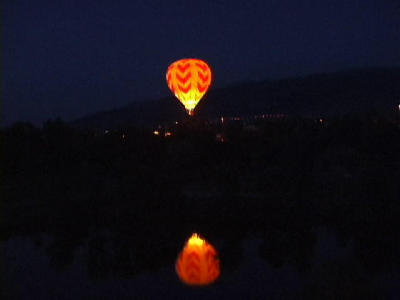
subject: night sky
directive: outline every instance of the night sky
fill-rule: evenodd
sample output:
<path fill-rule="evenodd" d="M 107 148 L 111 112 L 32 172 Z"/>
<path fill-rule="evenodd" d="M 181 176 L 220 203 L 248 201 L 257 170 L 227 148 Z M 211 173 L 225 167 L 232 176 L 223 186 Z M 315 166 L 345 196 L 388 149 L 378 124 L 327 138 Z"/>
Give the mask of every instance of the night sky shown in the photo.
<path fill-rule="evenodd" d="M 165 80 L 165 73 L 169 63 L 188 56 L 206 60 L 213 69 L 215 76 L 214 87 L 221 87 L 238 81 L 270 79 L 370 66 L 400 66 L 400 3 L 395 0 L 321 0 L 299 1 L 289 0 L 247 1 L 191 1 L 183 0 L 155 1 L 145 0 L 141 1 L 29 0 L 4 0 L 2 7 L 2 123 L 7 125 L 18 120 L 30 121 L 39 124 L 46 119 L 60 117 L 65 120 L 71 120 L 93 112 L 120 107 L 133 101 L 170 96 Z"/>

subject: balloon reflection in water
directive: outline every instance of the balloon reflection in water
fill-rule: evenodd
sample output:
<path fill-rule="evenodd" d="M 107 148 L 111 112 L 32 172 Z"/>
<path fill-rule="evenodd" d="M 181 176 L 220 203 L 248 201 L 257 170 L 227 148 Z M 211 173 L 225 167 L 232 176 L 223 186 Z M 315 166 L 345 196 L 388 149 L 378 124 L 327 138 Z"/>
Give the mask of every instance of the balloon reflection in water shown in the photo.
<path fill-rule="evenodd" d="M 195 233 L 194 233 L 186 243 L 183 249 L 179 255 L 176 264 L 176 271 L 181 281 L 186 284 L 199 286 L 211 284 L 220 276 L 220 263 L 216 249 L 205 240 Z"/>
<path fill-rule="evenodd" d="M 187 242 L 185 246 L 179 255 L 175 267 L 176 271 L 181 281 L 189 285 L 198 285 L 198 286 L 210 284 L 217 280 L 220 274 L 220 268 L 218 254 L 214 247 L 196 233 L 194 233 Z"/>

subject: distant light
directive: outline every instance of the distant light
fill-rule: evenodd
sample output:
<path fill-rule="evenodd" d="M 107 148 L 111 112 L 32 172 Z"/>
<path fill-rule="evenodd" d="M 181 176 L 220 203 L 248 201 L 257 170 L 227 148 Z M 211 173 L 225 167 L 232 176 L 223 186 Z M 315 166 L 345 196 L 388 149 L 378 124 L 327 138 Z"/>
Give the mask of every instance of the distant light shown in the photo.
<path fill-rule="evenodd" d="M 159 135 L 161 133 L 157 130 L 156 130 L 154 131 L 153 132 L 154 135 Z"/>
<path fill-rule="evenodd" d="M 321 117 L 319 120 L 320 123 L 323 123 L 323 119 Z"/>
<path fill-rule="evenodd" d="M 216 140 L 223 143 L 225 142 L 224 136 L 220 133 L 217 133 L 216 136 Z"/>
<path fill-rule="evenodd" d="M 400 103 L 398 106 L 398 110 L 400 111 Z"/>
<path fill-rule="evenodd" d="M 178 125 L 178 121 L 175 121 L 175 124 Z"/>
<path fill-rule="evenodd" d="M 107 134 L 109 133 L 109 130 L 105 130 L 104 133 Z"/>
<path fill-rule="evenodd" d="M 221 123 L 224 123 L 224 117 L 219 118 L 221 119 Z"/>
<path fill-rule="evenodd" d="M 172 133 L 168 131 L 166 132 L 165 132 L 164 136 L 167 137 L 167 136 L 171 136 L 172 134 Z"/>
<path fill-rule="evenodd" d="M 125 139 L 126 137 L 126 135 L 124 134 L 122 134 L 122 138 Z"/>

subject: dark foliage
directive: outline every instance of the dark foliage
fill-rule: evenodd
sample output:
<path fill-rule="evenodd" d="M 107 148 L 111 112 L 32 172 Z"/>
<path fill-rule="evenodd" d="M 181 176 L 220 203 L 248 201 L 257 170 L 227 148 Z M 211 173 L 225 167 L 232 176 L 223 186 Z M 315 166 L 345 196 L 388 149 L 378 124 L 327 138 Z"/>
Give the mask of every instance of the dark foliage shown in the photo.
<path fill-rule="evenodd" d="M 370 284 L 374 274 L 400 266 L 399 216 L 400 212 L 400 122 L 397 116 L 353 116 L 324 120 L 287 118 L 261 121 L 251 125 L 235 122 L 220 124 L 191 121 L 174 126 L 171 137 L 156 136 L 149 130 L 130 128 L 105 133 L 77 130 L 59 120 L 46 122 L 41 130 L 25 123 L 20 123 L 1 131 L 3 147 L 0 220 L 2 241 L 22 234 L 34 237 L 44 232 L 55 238 L 45 249 L 55 267 L 62 269 L 73 261 L 74 249 L 87 242 L 89 251 L 87 258 L 88 269 L 92 277 L 130 277 L 142 271 L 157 269 L 174 261 L 183 241 L 194 231 L 200 232 L 211 241 L 220 240 L 224 271 L 230 272 L 236 269 L 244 255 L 239 242 L 246 237 L 258 237 L 264 240 L 258 251 L 274 268 L 290 264 L 314 277 L 304 292 L 304 298 L 310 298 L 352 299 L 377 292 Z M 354 242 L 355 255 L 347 261 L 327 262 L 323 269 L 310 270 L 309 264 L 314 252 L 317 228 L 324 228 L 335 233 L 341 243 Z M 225 137 L 224 142 L 215 138 L 218 132 Z M 357 284 L 348 284 L 354 279 Z"/>

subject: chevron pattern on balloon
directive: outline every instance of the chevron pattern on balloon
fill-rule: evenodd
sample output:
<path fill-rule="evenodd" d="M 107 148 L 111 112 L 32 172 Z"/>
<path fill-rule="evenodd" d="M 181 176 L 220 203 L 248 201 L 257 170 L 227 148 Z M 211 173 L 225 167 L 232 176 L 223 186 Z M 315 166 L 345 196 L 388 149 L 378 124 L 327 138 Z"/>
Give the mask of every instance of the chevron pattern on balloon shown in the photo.
<path fill-rule="evenodd" d="M 202 98 L 209 88 L 211 84 L 211 79 L 212 75 L 211 70 L 207 63 L 199 59 L 181 59 L 171 64 L 168 69 L 166 77 L 169 88 L 184 106 L 189 114 L 192 115 L 195 107 Z"/>
<path fill-rule="evenodd" d="M 217 252 L 213 246 L 196 234 L 193 234 L 186 244 L 183 250 L 179 255 L 176 264 L 176 271 L 182 281 L 189 285 L 207 285 L 213 283 L 220 275 L 220 266 Z"/>

